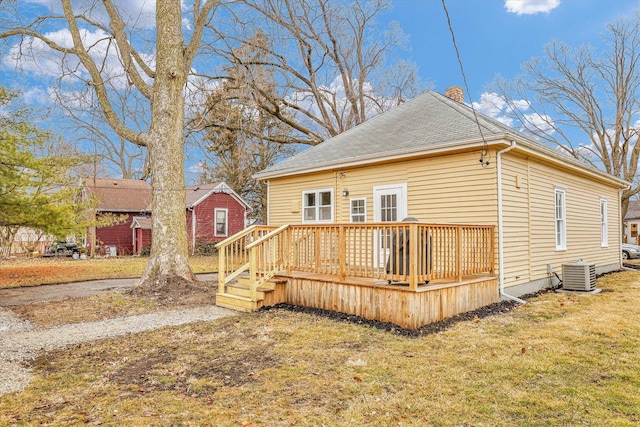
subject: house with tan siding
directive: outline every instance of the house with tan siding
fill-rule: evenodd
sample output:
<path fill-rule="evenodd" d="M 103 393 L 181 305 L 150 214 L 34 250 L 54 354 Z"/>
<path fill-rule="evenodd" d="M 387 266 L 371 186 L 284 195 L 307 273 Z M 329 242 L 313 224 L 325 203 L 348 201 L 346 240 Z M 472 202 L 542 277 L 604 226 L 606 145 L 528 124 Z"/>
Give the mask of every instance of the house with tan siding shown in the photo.
<path fill-rule="evenodd" d="M 580 260 L 595 264 L 598 274 L 621 268 L 620 196 L 628 183 L 582 163 L 498 121 L 474 111 L 460 99 L 429 91 L 360 125 L 260 172 L 256 177 L 268 184 L 268 226 L 290 231 L 285 244 L 296 253 L 285 255 L 279 276 L 287 279 L 289 288 L 282 290 L 285 302 L 342 311 L 414 327 L 505 298 L 513 298 L 556 285 L 564 264 Z M 409 247 L 408 233 L 424 236 L 411 248 L 419 253 L 400 276 L 389 270 L 391 246 Z M 401 315 L 393 314 L 388 302 L 396 297 L 387 292 L 389 286 L 403 293 L 394 305 L 406 307 Z M 415 295 L 411 296 L 395 282 L 397 278 L 408 281 Z M 320 226 L 335 229 L 335 239 L 318 232 Z M 305 260 L 304 253 L 311 251 L 317 255 L 313 261 Z M 407 217 L 419 223 L 410 227 L 401 221 Z M 317 277 L 295 277 L 295 271 L 312 274 Z M 301 295 L 303 289 L 314 289 L 315 294 Z M 347 288 L 345 283 L 357 283 L 359 289 Z M 308 244 L 310 233 L 316 233 L 312 243 Z M 372 256 L 373 262 L 359 262 Z M 356 279 L 367 276 L 368 283 Z M 326 273 L 340 276 L 333 280 Z M 475 288 L 464 286 L 480 282 Z M 336 264 L 334 271 L 326 265 Z M 306 231 L 291 231 L 303 227 Z"/>

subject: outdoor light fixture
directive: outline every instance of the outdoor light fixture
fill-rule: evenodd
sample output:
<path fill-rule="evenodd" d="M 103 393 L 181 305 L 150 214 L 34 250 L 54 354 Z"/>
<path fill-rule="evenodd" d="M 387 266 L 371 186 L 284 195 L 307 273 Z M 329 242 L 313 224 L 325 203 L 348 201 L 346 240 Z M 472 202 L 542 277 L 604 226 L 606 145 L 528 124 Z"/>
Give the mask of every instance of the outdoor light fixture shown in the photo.
<path fill-rule="evenodd" d="M 347 188 L 346 187 L 344 188 L 342 193 L 343 197 L 347 197 L 349 194 L 349 192 Z"/>

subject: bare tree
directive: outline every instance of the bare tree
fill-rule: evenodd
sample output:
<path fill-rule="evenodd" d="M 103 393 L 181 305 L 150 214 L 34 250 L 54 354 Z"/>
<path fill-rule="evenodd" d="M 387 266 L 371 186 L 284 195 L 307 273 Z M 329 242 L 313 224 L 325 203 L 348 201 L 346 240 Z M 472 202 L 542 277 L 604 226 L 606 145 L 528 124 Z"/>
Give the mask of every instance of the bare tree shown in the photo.
<path fill-rule="evenodd" d="M 498 79 L 495 84 L 496 89 L 507 106 L 503 110 L 522 124 L 523 130 L 534 134 L 542 140 L 555 145 L 569 154 L 612 175 L 634 183 L 622 196 L 622 217 L 626 215 L 629 199 L 640 192 L 636 176 L 638 171 L 640 118 L 640 15 L 636 13 L 635 18 L 619 20 L 608 25 L 604 38 L 606 49 L 600 52 L 588 45 L 573 49 L 560 42 L 553 42 L 545 47 L 545 58 L 535 58 L 523 65 L 524 74 L 514 81 Z M 576 131 L 583 137 L 576 139 Z"/>
<path fill-rule="evenodd" d="M 131 142 L 114 132 L 105 120 L 102 110 L 97 107 L 93 89 L 89 86 L 83 91 L 68 92 L 61 87 L 56 87 L 54 92 L 56 104 L 69 120 L 63 122 L 68 135 L 73 135 L 77 144 L 84 151 L 94 156 L 95 162 L 94 170 L 87 177 L 100 175 L 115 176 L 120 176 L 125 179 L 135 179 L 146 180 L 150 178 L 148 153 L 145 147 Z M 126 119 L 129 127 L 139 132 L 149 127 L 150 118 L 147 111 L 148 101 L 134 87 L 118 87 L 107 81 L 114 110 L 118 110 L 118 116 Z"/>
<path fill-rule="evenodd" d="M 131 4 L 107 0 L 79 3 L 68 0 L 60 0 L 60 10 L 52 11 L 50 15 L 31 17 L 28 12 L 34 11 L 23 1 L 3 1 L 1 8 L 15 7 L 14 11 L 2 15 L 12 19 L 1 23 L 0 38 L 13 42 L 13 54 L 29 54 L 31 47 L 44 45 L 61 56 L 63 63 L 61 79 L 79 79 L 95 91 L 96 100 L 106 121 L 117 135 L 147 149 L 152 180 L 152 253 L 141 283 L 154 286 L 196 280 L 188 264 L 186 233 L 183 148 L 185 119 L 184 93 L 193 60 L 200 46 L 204 30 L 218 4 L 217 0 L 194 0 L 191 9 L 189 39 L 185 40 L 182 27 L 184 15 L 180 1 L 159 1 L 155 3 L 152 51 L 144 51 L 150 43 L 141 36 L 148 34 L 135 28 L 135 24 L 146 17 L 126 15 Z M 131 128 L 126 117 L 121 117 L 106 83 L 116 78 L 110 71 L 119 68 L 120 75 L 146 99 L 151 120 L 149 126 L 142 131 Z M 70 41 L 56 38 L 62 32 L 69 35 Z"/>
<path fill-rule="evenodd" d="M 295 151 L 292 146 L 270 141 L 272 135 L 284 136 L 291 131 L 289 127 L 260 107 L 260 100 L 264 101 L 264 97 L 274 98 L 276 87 L 271 69 L 257 65 L 252 67 L 250 76 L 245 67 L 235 62 L 224 68 L 225 80 L 214 90 L 209 92 L 202 107 L 203 113 L 196 115 L 192 121 L 195 127 L 204 127 L 205 130 L 200 141 L 204 157 L 200 163 L 201 171 L 199 180 L 203 182 L 224 181 L 252 207 L 249 218 L 266 220 L 266 184 L 255 180 L 252 176 L 277 162 Z M 260 32 L 237 49 L 234 55 L 240 58 L 251 60 L 256 59 L 262 51 L 253 47 L 264 44 L 266 39 L 264 33 Z M 253 90 L 253 85 L 258 80 L 262 89 L 260 93 Z"/>
<path fill-rule="evenodd" d="M 220 27 L 216 30 L 225 35 L 226 47 L 216 46 L 216 54 L 227 59 L 235 69 L 245 68 L 245 81 L 251 86 L 252 101 L 269 114 L 286 124 L 285 132 L 269 134 L 269 141 L 279 143 L 299 143 L 315 145 L 328 138 L 339 134 L 417 94 L 419 87 L 414 65 L 405 61 L 394 65 L 389 63 L 394 50 L 402 46 L 406 38 L 396 24 L 387 29 L 381 29 L 376 21 L 389 6 L 388 0 L 355 0 L 338 2 L 330 0 L 241 0 L 230 10 L 235 18 L 229 21 L 233 29 Z M 261 77 L 265 68 L 275 77 L 266 83 Z M 229 128 L 233 124 L 220 122 L 220 127 Z M 241 44 L 247 49 L 236 49 Z M 273 81 L 277 85 L 273 91 Z"/>

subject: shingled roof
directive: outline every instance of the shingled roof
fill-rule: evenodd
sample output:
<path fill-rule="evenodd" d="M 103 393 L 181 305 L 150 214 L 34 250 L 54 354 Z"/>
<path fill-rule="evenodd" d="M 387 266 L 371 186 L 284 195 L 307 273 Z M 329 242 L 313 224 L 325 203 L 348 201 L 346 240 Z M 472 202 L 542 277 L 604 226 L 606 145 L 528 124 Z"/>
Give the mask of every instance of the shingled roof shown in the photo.
<path fill-rule="evenodd" d="M 627 213 L 624 218 L 625 220 L 636 219 L 640 218 L 640 201 L 629 201 L 629 204 Z"/>
<path fill-rule="evenodd" d="M 520 145 L 546 156 L 608 179 L 616 181 L 620 184 L 624 182 L 603 172 L 587 166 L 577 160 L 549 147 L 518 131 L 494 119 L 472 110 L 470 106 L 453 100 L 435 91 L 427 91 L 419 96 L 294 156 L 287 159 L 255 175 L 259 179 L 264 179 L 339 168 L 389 160 L 393 160 L 435 152 L 471 147 L 480 147 L 483 138 L 489 142 L 507 142 L 516 139 Z M 478 126 L 483 130 L 481 135 Z"/>
<path fill-rule="evenodd" d="M 92 178 L 84 180 L 88 196 L 95 196 L 98 200 L 97 210 L 105 212 L 151 212 L 151 202 L 152 194 L 151 185 L 145 181 L 125 179 L 99 178 Z M 249 208 L 248 204 L 224 182 L 212 183 L 185 187 L 186 197 L 186 208 L 193 208 L 212 193 L 225 193 L 230 195 L 247 208 Z"/>
<path fill-rule="evenodd" d="M 88 196 L 95 196 L 98 201 L 97 211 L 107 212 L 144 212 L 149 211 L 149 206 L 151 202 L 152 193 L 150 184 L 144 181 L 127 179 L 95 178 L 90 178 L 85 180 L 85 185 Z"/>
<path fill-rule="evenodd" d="M 207 197 L 211 193 L 225 193 L 230 195 L 247 208 L 249 208 L 248 204 L 224 182 L 203 184 L 186 187 L 186 204 L 187 208 L 191 208 L 198 204 Z"/>

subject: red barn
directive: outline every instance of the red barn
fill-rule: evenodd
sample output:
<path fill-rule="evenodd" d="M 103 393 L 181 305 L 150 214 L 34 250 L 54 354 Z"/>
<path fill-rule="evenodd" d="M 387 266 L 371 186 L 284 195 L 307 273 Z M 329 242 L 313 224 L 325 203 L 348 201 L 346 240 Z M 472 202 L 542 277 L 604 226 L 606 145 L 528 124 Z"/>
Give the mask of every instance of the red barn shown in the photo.
<path fill-rule="evenodd" d="M 151 245 L 151 186 L 146 181 L 119 179 L 100 179 L 96 178 L 85 181 L 85 197 L 97 197 L 98 203 L 96 215 L 98 219 L 112 216 L 118 219 L 117 223 L 95 227 L 88 231 L 87 246 L 94 240 L 102 253 L 110 254 L 114 247 L 118 255 L 139 254 Z M 186 187 L 186 207 L 187 235 L 192 254 L 198 249 L 222 240 L 245 228 L 246 220 L 246 213 L 250 206 L 227 185 L 222 182 Z"/>

